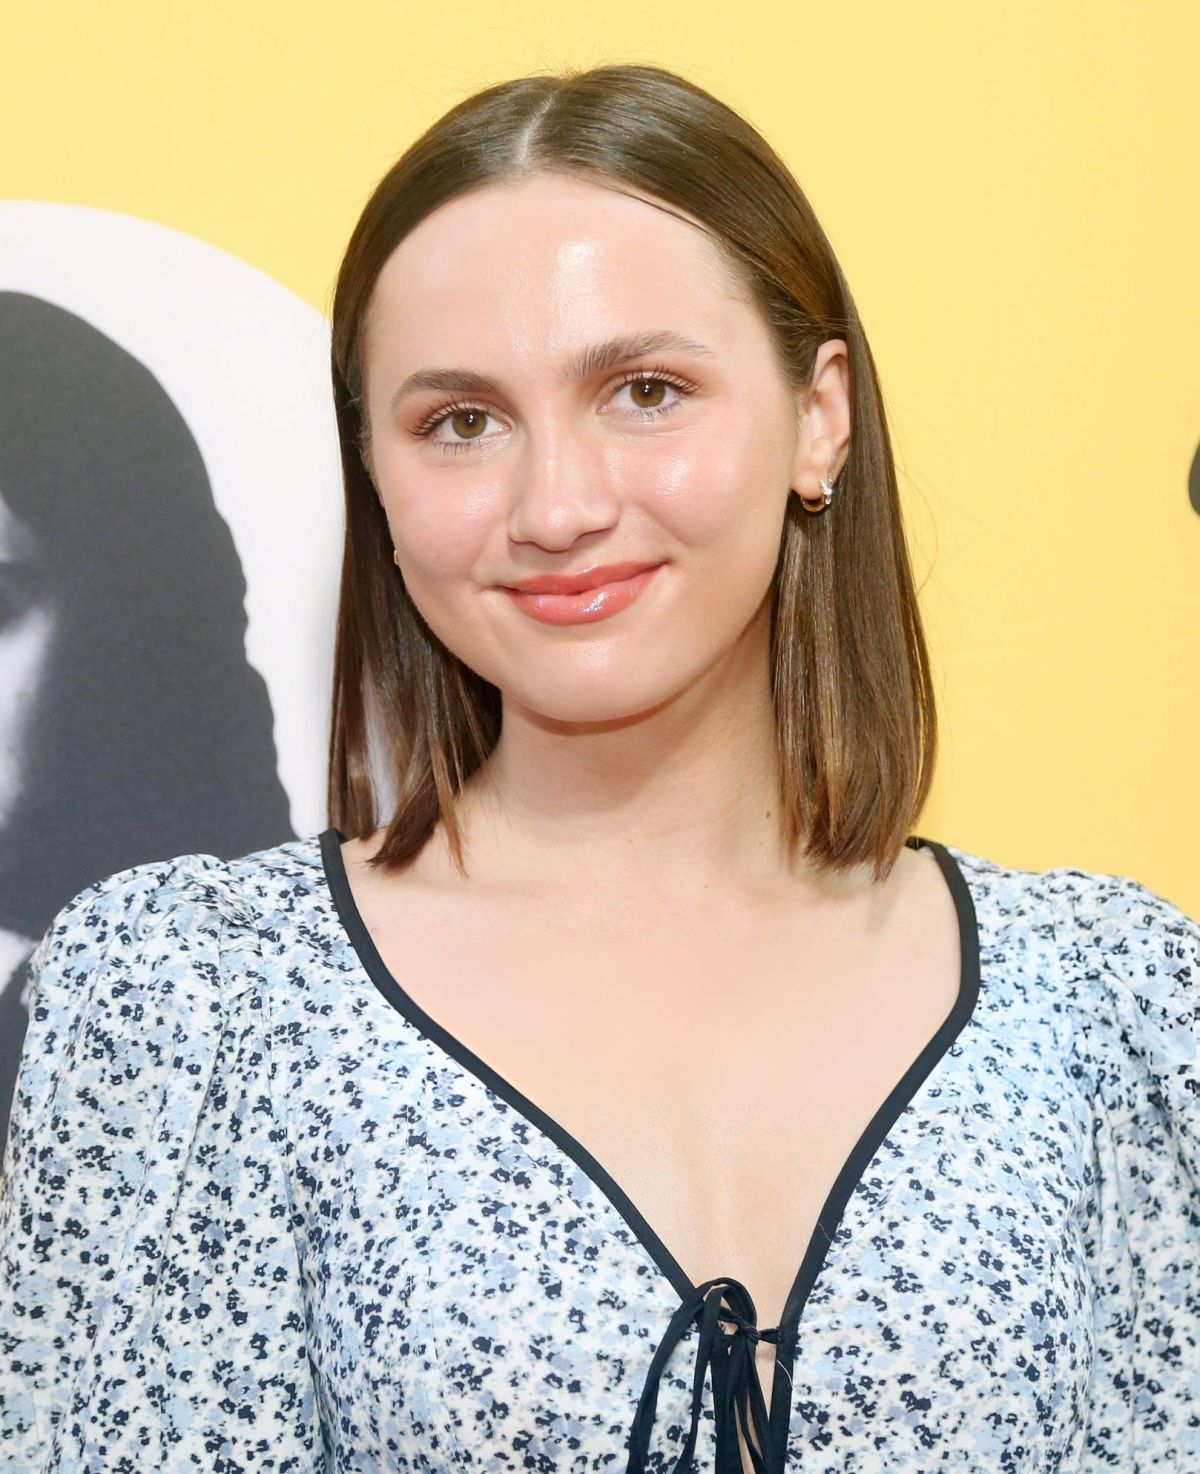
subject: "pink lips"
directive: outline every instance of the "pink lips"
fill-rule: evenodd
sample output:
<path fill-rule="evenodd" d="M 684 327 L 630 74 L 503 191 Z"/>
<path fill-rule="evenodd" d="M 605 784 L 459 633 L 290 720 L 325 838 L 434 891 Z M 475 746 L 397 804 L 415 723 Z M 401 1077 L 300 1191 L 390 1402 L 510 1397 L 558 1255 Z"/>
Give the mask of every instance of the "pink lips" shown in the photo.
<path fill-rule="evenodd" d="M 588 575 L 548 577 L 544 579 L 527 580 L 517 587 L 505 587 L 505 591 L 523 612 L 542 622 L 559 625 L 589 622 L 605 618 L 627 607 L 637 598 L 662 565 L 619 564 L 592 571 L 610 580 L 572 592 L 541 592 L 542 585 L 588 583 Z M 626 576 L 621 576 L 623 568 L 637 569 Z"/>

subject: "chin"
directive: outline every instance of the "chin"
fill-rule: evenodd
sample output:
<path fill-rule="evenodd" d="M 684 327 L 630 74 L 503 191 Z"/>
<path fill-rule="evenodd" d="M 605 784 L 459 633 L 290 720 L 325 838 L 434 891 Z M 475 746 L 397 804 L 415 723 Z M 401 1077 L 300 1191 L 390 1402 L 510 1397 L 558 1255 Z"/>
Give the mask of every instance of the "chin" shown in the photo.
<path fill-rule="evenodd" d="M 584 726 L 599 728 L 628 725 L 654 716 L 679 694 L 680 686 L 650 688 L 642 681 L 633 689 L 628 681 L 622 682 L 624 689 L 609 691 L 600 689 L 604 683 L 593 671 L 581 671 L 574 681 L 558 677 L 541 689 L 524 682 L 518 687 L 500 685 L 504 703 L 521 707 L 532 720 L 575 727 Z"/>

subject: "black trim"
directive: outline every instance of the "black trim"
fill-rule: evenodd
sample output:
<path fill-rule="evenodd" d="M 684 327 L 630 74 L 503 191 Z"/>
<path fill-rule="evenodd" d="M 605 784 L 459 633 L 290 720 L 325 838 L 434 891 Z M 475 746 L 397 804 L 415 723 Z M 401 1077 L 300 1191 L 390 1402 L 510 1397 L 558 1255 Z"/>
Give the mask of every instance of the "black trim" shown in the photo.
<path fill-rule="evenodd" d="M 852 1150 L 829 1193 L 786 1302 L 780 1323 L 781 1337 L 776 1352 L 769 1421 L 770 1445 L 766 1452 L 768 1470 L 784 1470 L 792 1409 L 792 1376 L 803 1309 L 827 1257 L 830 1244 L 857 1185 L 891 1129 L 915 1097 L 918 1090 L 973 1017 L 980 991 L 980 938 L 974 900 L 960 866 L 941 842 L 913 835 L 905 843 L 914 849 L 926 846 L 933 851 L 950 888 L 958 915 L 960 946 L 960 989 L 950 1013 L 876 1112 Z M 778 1375 L 781 1367 L 787 1372 L 786 1380 Z"/>
<path fill-rule="evenodd" d="M 918 1090 L 973 1017 L 980 990 L 980 938 L 973 896 L 958 863 L 941 842 L 914 835 L 905 842 L 910 848 L 930 847 L 950 887 L 958 915 L 961 956 L 959 990 L 953 1009 L 876 1112 L 858 1140 L 830 1190 L 788 1296 L 779 1325 L 769 1423 L 770 1445 L 766 1452 L 768 1470 L 783 1470 L 792 1411 L 792 1371 L 797 1347 L 799 1318 L 826 1259 L 830 1243 L 858 1183 L 894 1124 L 911 1103 Z M 360 962 L 383 997 L 414 1026 L 571 1157 L 612 1204 L 656 1262 L 683 1302 L 697 1288 L 630 1198 L 598 1160 L 574 1136 L 422 1009 L 400 986 L 383 961 L 354 900 L 340 846 L 347 837 L 332 826 L 319 835 L 324 876 L 339 919 Z"/>

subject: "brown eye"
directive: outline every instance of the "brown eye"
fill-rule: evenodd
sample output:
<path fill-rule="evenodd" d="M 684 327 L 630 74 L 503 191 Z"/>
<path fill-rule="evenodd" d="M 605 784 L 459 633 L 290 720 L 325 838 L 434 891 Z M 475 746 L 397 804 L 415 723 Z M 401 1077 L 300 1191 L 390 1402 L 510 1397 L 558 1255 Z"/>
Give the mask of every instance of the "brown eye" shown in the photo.
<path fill-rule="evenodd" d="M 458 411 L 447 418 L 455 434 L 465 438 L 479 438 L 470 432 L 475 429 L 481 429 L 488 417 L 484 411 L 472 408 Z"/>
<path fill-rule="evenodd" d="M 481 433 L 471 433 L 481 430 L 491 416 L 483 406 L 456 402 L 442 406 L 412 432 L 420 438 L 430 438 L 443 450 L 453 451 L 467 448 L 475 441 L 484 438 Z M 452 438 L 435 437 L 434 433 L 443 424 L 451 425 Z"/>
<path fill-rule="evenodd" d="M 637 381 L 631 385 L 633 400 L 638 407 L 647 408 L 654 408 L 661 404 L 663 391 L 668 386 L 664 380 L 649 378 Z"/>
<path fill-rule="evenodd" d="M 694 386 L 666 372 L 640 370 L 628 373 L 617 387 L 620 392 L 628 392 L 630 409 L 624 411 L 637 419 L 659 419 L 675 410 L 694 390 Z M 664 401 L 665 391 L 671 391 L 671 397 Z"/>

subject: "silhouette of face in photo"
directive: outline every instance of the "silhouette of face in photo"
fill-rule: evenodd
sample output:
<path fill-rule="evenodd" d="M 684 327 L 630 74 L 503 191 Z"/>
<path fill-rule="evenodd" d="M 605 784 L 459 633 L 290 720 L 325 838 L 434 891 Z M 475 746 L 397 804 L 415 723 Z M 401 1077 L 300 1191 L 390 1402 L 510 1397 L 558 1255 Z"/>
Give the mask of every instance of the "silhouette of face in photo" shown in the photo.
<path fill-rule="evenodd" d="M 20 523 L 0 491 L 0 672 L 4 673 L 0 685 L 0 831 L 9 822 L 20 786 L 20 777 L 31 765 L 27 748 L 31 707 L 27 696 L 43 683 L 55 615 L 47 586 L 37 577 L 37 546 L 28 528 Z"/>
<path fill-rule="evenodd" d="M 200 447 L 164 387 L 141 361 L 81 317 L 35 295 L 0 291 L 0 990 L 0 1141 L 7 1133 L 8 1111 L 27 1022 L 23 1000 L 29 954 L 59 908 L 87 885 L 136 863 L 200 851 L 232 856 L 291 836 L 288 801 L 277 771 L 271 707 L 263 678 L 245 658 L 246 581 L 229 528 L 217 510 Z"/>

